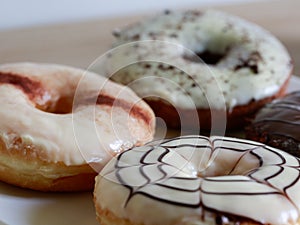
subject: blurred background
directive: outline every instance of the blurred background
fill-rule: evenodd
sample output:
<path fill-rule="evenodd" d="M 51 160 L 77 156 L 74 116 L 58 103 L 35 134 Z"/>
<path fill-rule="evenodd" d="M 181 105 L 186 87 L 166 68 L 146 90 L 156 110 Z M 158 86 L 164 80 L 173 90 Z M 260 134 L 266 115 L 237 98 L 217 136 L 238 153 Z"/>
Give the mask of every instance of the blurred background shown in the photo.
<path fill-rule="evenodd" d="M 61 63 L 81 67 L 86 67 L 98 57 L 108 50 L 112 41 L 112 30 L 166 9 L 193 9 L 216 8 L 232 13 L 259 24 L 269 30 L 285 44 L 292 56 L 295 66 L 295 74 L 300 74 L 300 31 L 299 27 L 300 17 L 299 11 L 300 5 L 300 0 L 184 0 L 145 1 L 137 0 L 79 0 L 75 1 L 67 0 L 40 1 L 36 0 L 0 0 L 0 62 L 27 61 L 35 61 Z"/>
<path fill-rule="evenodd" d="M 140 14 L 149 13 L 149 11 L 154 11 L 169 8 L 175 9 L 184 7 L 186 8 L 190 8 L 208 5 L 230 4 L 255 1 L 256 0 L 176 0 L 151 1 L 131 0 L 79 0 L 75 1 L 71 0 L 54 0 L 50 1 L 28 0 L 21 1 L 19 0 L 11 0 L 9 1 L 1 0 L 0 14 L 1 16 L 0 25 L 0 29 L 7 29 L 24 27 L 38 25 L 42 25 L 56 23 L 61 23 L 78 21 L 97 18 L 109 18 L 126 16 L 134 14 Z"/>

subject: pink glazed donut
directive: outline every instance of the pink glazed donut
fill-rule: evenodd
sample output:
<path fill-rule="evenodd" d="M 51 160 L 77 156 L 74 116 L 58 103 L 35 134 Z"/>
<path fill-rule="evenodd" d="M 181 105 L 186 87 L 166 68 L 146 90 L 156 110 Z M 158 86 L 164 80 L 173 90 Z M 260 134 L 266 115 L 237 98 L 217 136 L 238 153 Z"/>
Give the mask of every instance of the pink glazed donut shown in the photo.
<path fill-rule="evenodd" d="M 154 114 L 147 104 L 146 104 L 129 89 L 109 81 L 105 78 L 93 73 L 61 65 L 26 63 L 0 65 L 0 72 L 0 180 L 18 186 L 43 191 L 72 191 L 91 190 L 94 186 L 94 177 L 98 174 L 93 168 L 101 169 L 114 155 L 133 146 L 142 144 L 152 139 L 154 132 Z M 73 100 L 79 83 L 81 83 L 81 104 L 72 109 Z M 91 102 L 91 97 L 96 100 Z M 112 119 L 112 115 L 118 115 Z"/>

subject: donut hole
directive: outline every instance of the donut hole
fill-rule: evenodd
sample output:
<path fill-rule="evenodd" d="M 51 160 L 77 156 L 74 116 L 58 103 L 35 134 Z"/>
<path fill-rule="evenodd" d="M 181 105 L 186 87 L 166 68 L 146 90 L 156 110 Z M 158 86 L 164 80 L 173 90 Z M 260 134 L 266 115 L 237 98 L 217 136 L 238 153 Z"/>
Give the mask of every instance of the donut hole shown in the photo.
<path fill-rule="evenodd" d="M 200 63 L 204 63 L 210 65 L 215 65 L 219 63 L 222 59 L 226 57 L 226 53 L 221 53 L 213 52 L 209 50 L 204 50 L 206 51 L 199 52 L 195 52 L 195 54 L 191 55 L 187 55 L 187 54 L 183 56 L 184 59 L 193 62 Z"/>
<path fill-rule="evenodd" d="M 67 114 L 72 112 L 73 101 L 73 97 L 66 96 L 62 96 L 64 97 L 59 98 L 52 112 L 50 113 L 59 114 Z"/>
<path fill-rule="evenodd" d="M 61 96 L 61 97 L 56 100 L 58 101 L 52 102 L 48 102 L 47 104 L 43 105 L 36 104 L 36 108 L 40 110 L 48 113 L 59 114 L 67 114 L 72 113 L 73 103 L 73 96 Z"/>
<path fill-rule="evenodd" d="M 254 149 L 259 149 L 259 147 L 249 145 L 248 151 L 241 151 L 239 152 L 235 150 L 230 150 L 232 147 L 230 141 L 224 141 L 220 140 L 214 142 L 215 151 L 214 151 L 209 162 L 200 166 L 197 176 L 202 178 L 207 177 L 216 177 L 232 175 L 245 175 L 252 171 L 253 171 L 260 167 L 260 162 L 257 158 L 255 154 L 251 154 Z M 223 147 L 219 146 L 223 145 Z"/>

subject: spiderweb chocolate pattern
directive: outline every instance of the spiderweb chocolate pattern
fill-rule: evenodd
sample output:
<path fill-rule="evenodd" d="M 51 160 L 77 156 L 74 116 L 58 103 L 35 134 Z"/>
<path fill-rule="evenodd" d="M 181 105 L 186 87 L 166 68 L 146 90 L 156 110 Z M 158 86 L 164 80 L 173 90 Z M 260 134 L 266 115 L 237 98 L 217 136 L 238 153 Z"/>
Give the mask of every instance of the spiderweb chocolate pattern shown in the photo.
<path fill-rule="evenodd" d="M 202 217 L 208 211 L 245 218 L 264 223 L 282 223 L 286 220 L 298 220 L 300 199 L 299 191 L 300 185 L 300 164 L 299 159 L 277 149 L 258 143 L 239 139 L 219 137 L 184 136 L 178 138 L 167 140 L 160 143 L 150 143 L 146 146 L 134 148 L 120 154 L 114 163 L 114 167 L 104 171 L 106 177 L 125 187 L 129 193 L 122 207 L 126 208 L 131 204 L 144 198 L 165 204 L 170 204 L 174 206 L 190 208 L 201 208 Z M 261 209 L 270 209 L 273 213 L 277 213 L 278 217 L 275 222 L 263 217 L 265 213 Z"/>

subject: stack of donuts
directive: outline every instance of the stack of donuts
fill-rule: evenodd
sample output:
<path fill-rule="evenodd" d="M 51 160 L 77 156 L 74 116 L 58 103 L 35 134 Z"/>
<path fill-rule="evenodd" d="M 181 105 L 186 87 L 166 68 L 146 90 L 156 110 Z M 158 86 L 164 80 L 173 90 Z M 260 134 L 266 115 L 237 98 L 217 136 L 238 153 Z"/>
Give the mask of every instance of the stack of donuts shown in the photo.
<path fill-rule="evenodd" d="M 93 190 L 96 216 L 101 225 L 149 225 L 252 224 L 291 225 L 300 223 L 300 139 L 297 128 L 300 123 L 300 93 L 285 94 L 293 68 L 289 54 L 279 40 L 263 28 L 232 15 L 212 10 L 202 11 L 166 12 L 115 31 L 116 40 L 106 59 L 105 65 L 106 77 L 93 72 L 56 64 L 26 63 L 5 64 L 0 66 L 0 180 L 21 187 L 40 191 L 61 192 Z M 156 140 L 156 117 L 162 118 L 168 128 L 191 134 Z M 242 138 L 230 137 L 230 131 L 240 131 Z M 203 130 L 211 135 L 203 135 Z"/>

